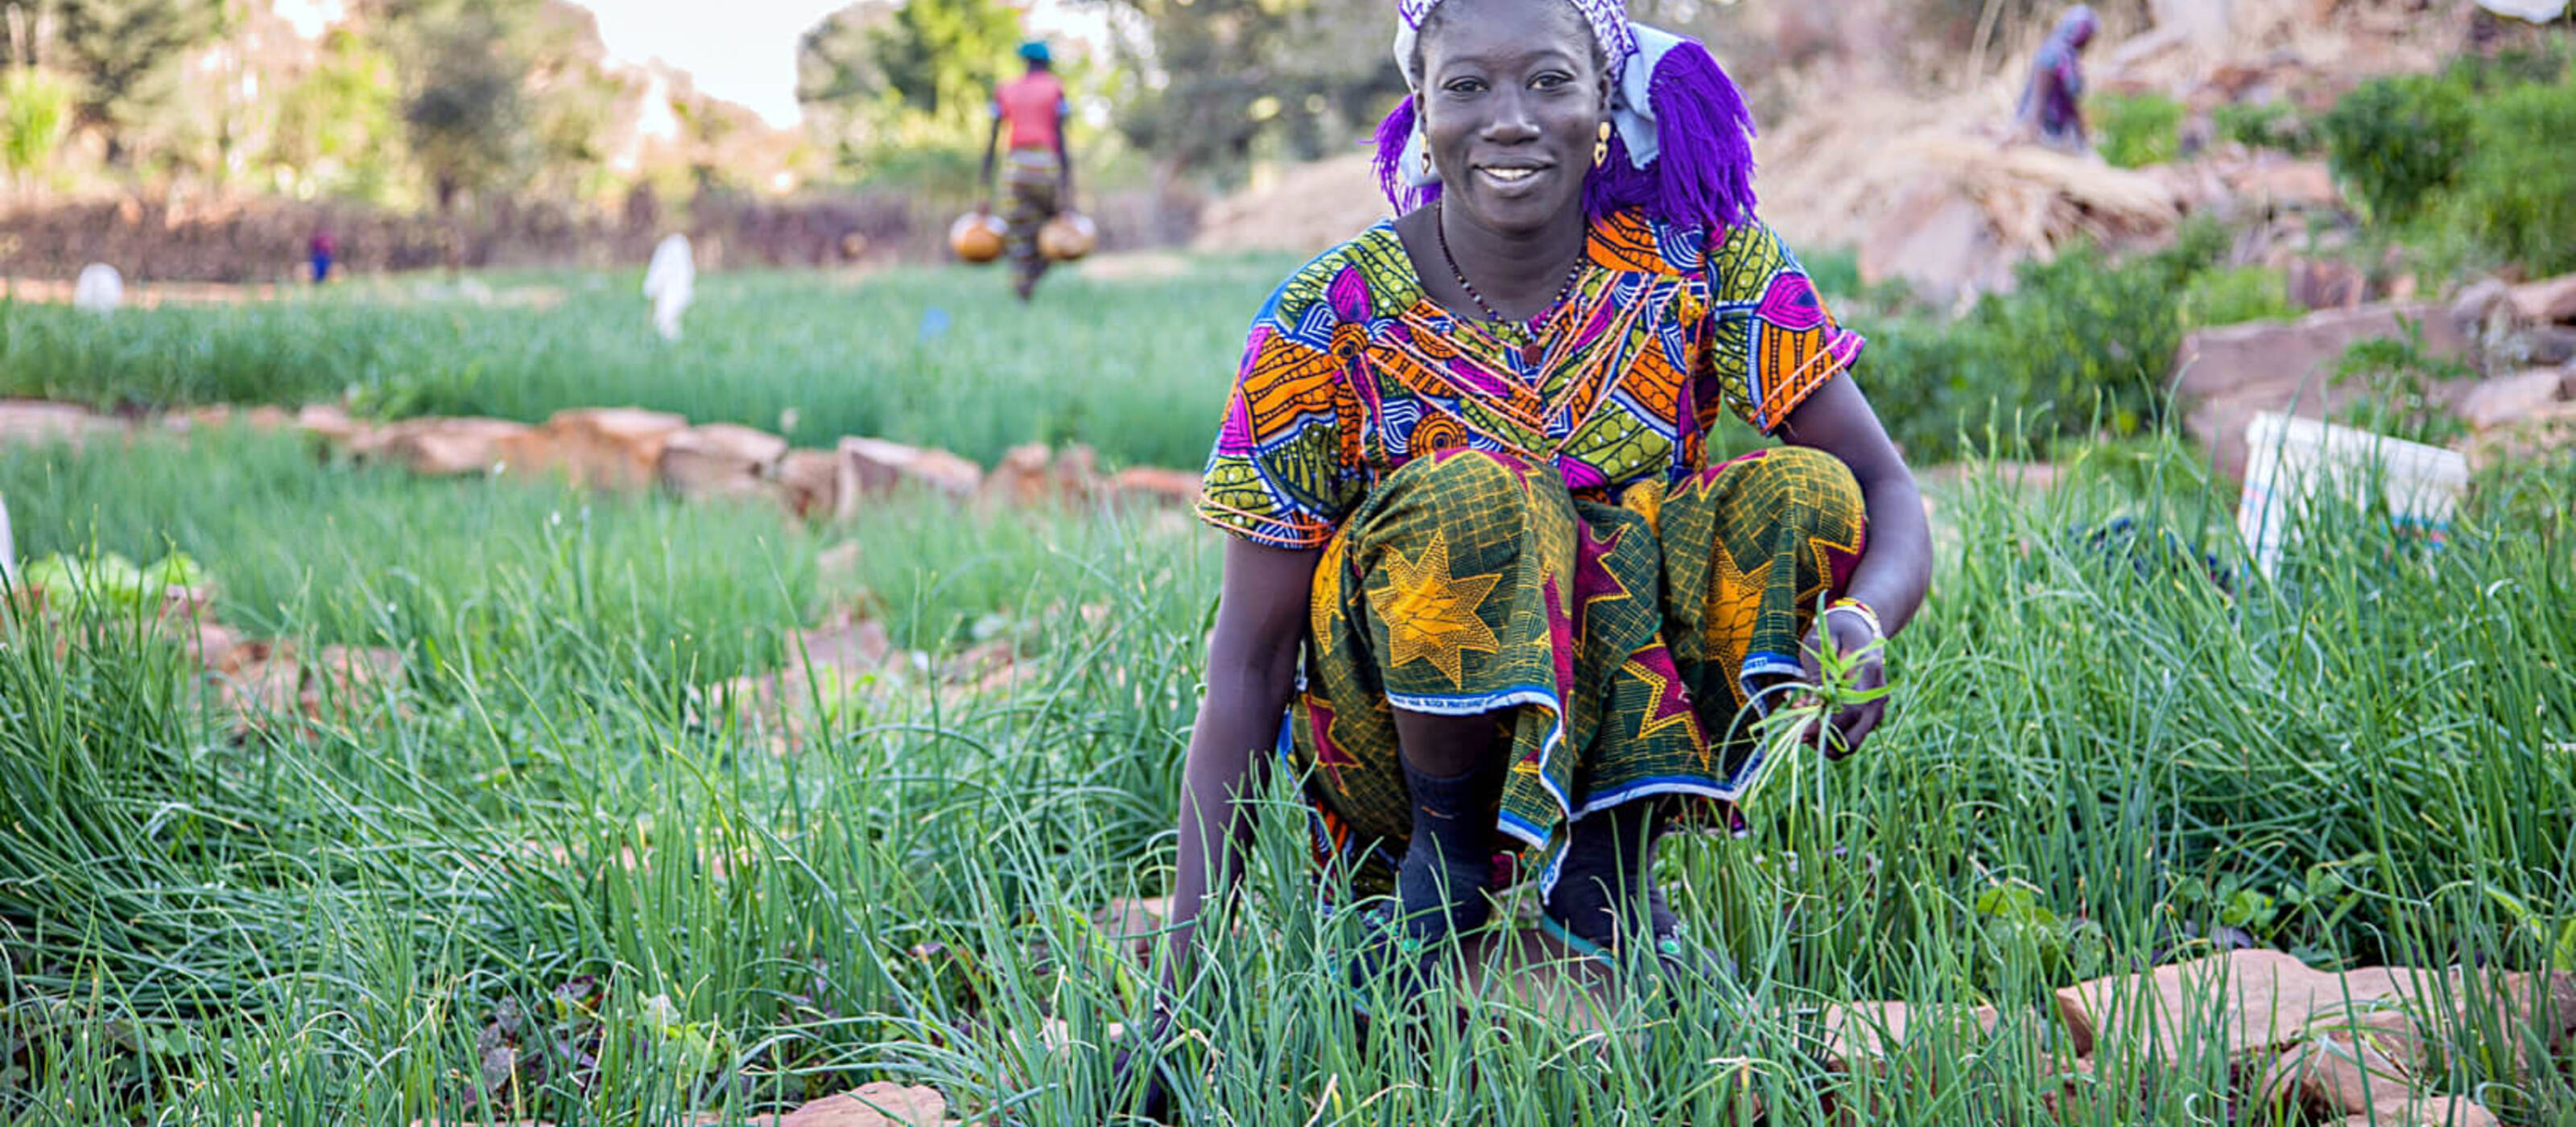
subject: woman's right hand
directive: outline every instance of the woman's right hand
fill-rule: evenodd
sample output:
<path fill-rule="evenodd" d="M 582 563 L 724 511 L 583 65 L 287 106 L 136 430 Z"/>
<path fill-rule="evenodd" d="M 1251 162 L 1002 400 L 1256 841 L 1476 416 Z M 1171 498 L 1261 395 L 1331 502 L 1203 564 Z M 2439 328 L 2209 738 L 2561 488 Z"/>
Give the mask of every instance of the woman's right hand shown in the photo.
<path fill-rule="evenodd" d="M 1226 549 L 1219 607 L 1208 647 L 1206 689 L 1193 729 L 1184 766 L 1172 911 L 1166 938 L 1166 975 L 1156 1004 L 1158 1033 L 1168 1033 L 1168 1014 L 1177 1011 L 1176 984 L 1188 981 L 1192 938 L 1207 897 L 1228 884 L 1237 859 L 1234 845 L 1249 835 L 1249 805 L 1238 801 L 1274 745 L 1294 684 L 1316 563 L 1321 552 L 1271 548 L 1233 538 Z"/>

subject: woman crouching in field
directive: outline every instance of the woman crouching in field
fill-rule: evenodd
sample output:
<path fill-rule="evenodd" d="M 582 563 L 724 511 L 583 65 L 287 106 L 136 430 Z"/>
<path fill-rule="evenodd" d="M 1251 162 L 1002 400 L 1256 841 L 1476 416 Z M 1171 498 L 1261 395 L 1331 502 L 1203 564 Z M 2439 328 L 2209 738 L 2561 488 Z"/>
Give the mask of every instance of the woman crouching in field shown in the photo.
<path fill-rule="evenodd" d="M 1232 534 L 1180 819 L 1174 963 L 1181 961 L 1206 894 L 1233 872 L 1253 766 L 1273 755 L 1304 777 L 1326 856 L 1381 900 L 1379 942 L 1360 962 L 1418 983 L 1453 940 L 1489 922 L 1497 849 L 1522 852 L 1539 875 L 1546 928 L 1578 951 L 1667 975 L 1724 976 L 1725 962 L 1689 938 L 1650 879 L 1653 841 L 1670 825 L 1744 826 L 1732 803 L 1752 759 L 1745 720 L 1816 676 L 1821 645 L 1854 660 L 1862 688 L 1883 685 L 1882 643 L 1915 613 L 1927 587 L 1931 546 L 1915 483 L 1849 372 L 1863 341 L 1834 324 L 1796 259 L 1754 215 L 1748 115 L 1735 88 L 1699 43 L 1629 23 L 1617 0 L 1403 0 L 1395 52 L 1414 93 L 1380 130 L 1379 170 L 1399 214 L 1326 253 L 1282 284 L 1257 317 L 1204 480 L 1203 518 Z M 1710 434 L 1729 413 L 1787 444 L 1710 464 Z M 1881 720 L 1876 702 L 1831 718 L 1842 749 L 1856 747 Z"/>

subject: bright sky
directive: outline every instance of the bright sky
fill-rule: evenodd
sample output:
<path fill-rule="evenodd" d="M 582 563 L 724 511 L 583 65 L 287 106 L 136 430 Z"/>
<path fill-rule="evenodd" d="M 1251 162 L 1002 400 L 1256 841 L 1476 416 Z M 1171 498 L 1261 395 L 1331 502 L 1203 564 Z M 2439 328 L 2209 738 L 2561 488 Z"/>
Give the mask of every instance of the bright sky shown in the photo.
<path fill-rule="evenodd" d="M 846 5 L 846 0 L 616 0 L 586 0 L 597 17 L 602 38 L 612 56 L 635 64 L 657 59 L 691 73 L 698 90 L 749 107 L 775 126 L 791 126 L 800 119 L 795 98 L 795 55 L 798 38 L 828 14 Z"/>
<path fill-rule="evenodd" d="M 850 0 L 607 0 L 580 0 L 595 13 L 604 43 L 612 57 L 635 64 L 659 59 L 691 73 L 699 90 L 749 107 L 775 126 L 792 126 L 800 118 L 794 95 L 796 43 L 801 34 Z M 1108 21 L 1099 11 L 1079 9 L 1072 0 L 1029 0 L 1027 24 L 1035 34 L 1106 43 Z M 310 37 L 343 14 L 344 0 L 275 0 L 276 11 Z"/>

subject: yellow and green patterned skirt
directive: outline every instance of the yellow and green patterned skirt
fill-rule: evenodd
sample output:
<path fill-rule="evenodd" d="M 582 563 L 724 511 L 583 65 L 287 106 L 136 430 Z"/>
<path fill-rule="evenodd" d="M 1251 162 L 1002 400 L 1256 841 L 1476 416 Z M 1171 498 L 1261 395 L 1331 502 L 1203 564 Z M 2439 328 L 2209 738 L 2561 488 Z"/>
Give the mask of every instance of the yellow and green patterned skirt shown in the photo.
<path fill-rule="evenodd" d="M 1511 768 L 1499 807 L 1497 847 L 1526 847 L 1552 873 L 1551 843 L 1568 820 L 1634 800 L 1672 801 L 1679 817 L 1743 832 L 1735 801 L 1760 765 L 1748 725 L 1760 686 L 1800 673 L 1799 647 L 1817 608 L 1843 588 L 1864 547 L 1865 510 L 1857 483 L 1841 462 L 1814 450 L 1786 446 L 1746 455 L 1681 480 L 1635 483 L 1611 502 L 1573 496 L 1551 468 L 1499 454 L 1460 449 L 1417 458 L 1386 477 L 1329 543 L 1316 569 L 1303 685 L 1284 723 L 1280 753 L 1292 770 L 1309 777 L 1319 862 L 1346 871 L 1361 894 L 1388 892 L 1412 824 L 1391 709 L 1443 715 L 1496 715 L 1509 729 Z"/>

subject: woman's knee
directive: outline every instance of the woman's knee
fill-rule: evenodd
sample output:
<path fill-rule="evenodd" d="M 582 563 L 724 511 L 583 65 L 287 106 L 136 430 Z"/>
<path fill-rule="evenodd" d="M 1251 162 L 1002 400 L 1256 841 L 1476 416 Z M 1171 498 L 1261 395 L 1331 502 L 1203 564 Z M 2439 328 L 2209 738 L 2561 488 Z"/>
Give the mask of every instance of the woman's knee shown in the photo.
<path fill-rule="evenodd" d="M 1538 472 L 1531 463 L 1510 454 L 1468 449 L 1456 449 L 1418 457 L 1392 473 L 1380 487 L 1393 493 L 1390 502 L 1419 502 L 1453 540 L 1491 542 L 1517 538 L 1542 506 L 1570 506 L 1561 484 L 1549 473 Z"/>
<path fill-rule="evenodd" d="M 1791 511 L 1839 511 L 1857 515 L 1863 511 L 1864 501 L 1860 485 L 1848 465 L 1830 453 L 1809 447 L 1786 446 L 1767 449 L 1710 469 L 1710 484 L 1722 492 L 1740 497 L 1760 498 Z"/>

